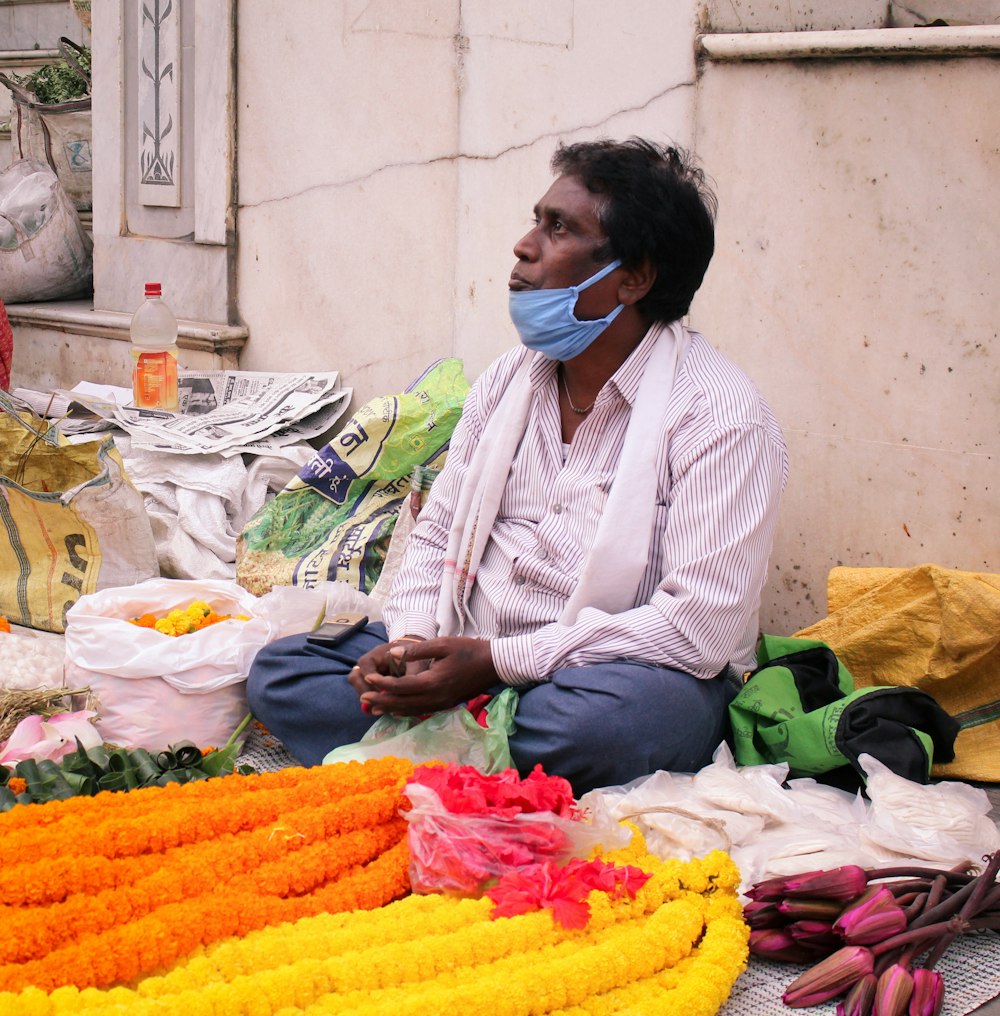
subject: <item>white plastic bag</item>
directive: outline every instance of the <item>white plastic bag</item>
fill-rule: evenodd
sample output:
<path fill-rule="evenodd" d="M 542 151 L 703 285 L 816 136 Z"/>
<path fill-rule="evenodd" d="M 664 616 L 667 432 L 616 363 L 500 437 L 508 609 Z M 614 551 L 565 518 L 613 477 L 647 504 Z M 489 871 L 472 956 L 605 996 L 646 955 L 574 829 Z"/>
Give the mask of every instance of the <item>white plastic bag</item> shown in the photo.
<path fill-rule="evenodd" d="M 92 242 L 83 228 L 73 205 L 52 169 L 43 162 L 25 159 L 14 163 L 0 175 L 0 298 L 7 304 L 60 299 L 81 295 L 92 290 Z"/>
<path fill-rule="evenodd" d="M 90 687 L 99 702 L 98 730 L 109 744 L 159 750 L 179 740 L 189 740 L 202 747 L 224 743 L 248 711 L 244 684 L 255 654 L 267 643 L 290 632 L 313 629 L 325 611 L 325 595 L 317 591 L 287 587 L 259 599 L 229 580 L 182 580 L 158 578 L 131 586 L 113 588 L 80 598 L 67 614 L 66 643 L 66 683 L 73 688 Z M 194 601 L 205 601 L 215 612 L 234 616 L 193 633 L 174 637 L 131 624 L 128 620 L 149 613 L 161 616 L 174 609 L 182 609 Z"/>
<path fill-rule="evenodd" d="M 964 862 L 977 864 L 984 854 L 1000 849 L 1000 831 L 989 817 L 990 803 L 986 790 L 953 781 L 919 785 L 905 779 L 868 754 L 861 754 L 859 761 L 867 776 L 867 789 L 871 801 L 870 821 L 863 831 L 865 841 L 884 855 L 892 853 L 946 868 Z"/>

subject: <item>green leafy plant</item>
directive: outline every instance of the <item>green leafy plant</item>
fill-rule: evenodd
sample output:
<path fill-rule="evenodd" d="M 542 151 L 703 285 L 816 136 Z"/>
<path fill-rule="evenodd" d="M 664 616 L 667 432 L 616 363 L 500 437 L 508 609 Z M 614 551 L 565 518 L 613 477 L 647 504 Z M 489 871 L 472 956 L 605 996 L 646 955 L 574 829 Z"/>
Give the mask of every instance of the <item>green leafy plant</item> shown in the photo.
<path fill-rule="evenodd" d="M 12 75 L 15 83 L 32 92 L 40 104 L 52 105 L 84 97 L 89 94 L 89 85 L 86 79 L 74 68 L 63 59 L 58 62 L 47 64 L 24 76 Z M 89 75 L 91 67 L 91 50 L 84 46 L 77 57 L 83 70 Z"/>

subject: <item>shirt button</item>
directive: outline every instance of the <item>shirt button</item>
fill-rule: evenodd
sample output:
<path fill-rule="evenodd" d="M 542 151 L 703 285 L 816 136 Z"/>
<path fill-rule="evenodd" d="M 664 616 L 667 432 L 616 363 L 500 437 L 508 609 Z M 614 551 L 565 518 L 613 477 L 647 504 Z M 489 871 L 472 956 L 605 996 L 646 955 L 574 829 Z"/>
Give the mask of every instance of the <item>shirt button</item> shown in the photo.
<path fill-rule="evenodd" d="M 564 510 L 562 505 L 557 503 L 552 506 L 552 512 L 557 515 L 562 513 L 563 509 Z"/>
<path fill-rule="evenodd" d="M 519 574 L 514 577 L 514 583 L 519 586 L 524 585 L 526 581 L 526 576 Z"/>
<path fill-rule="evenodd" d="M 541 560 L 548 560 L 549 554 L 547 550 L 543 548 L 539 549 L 537 556 Z"/>

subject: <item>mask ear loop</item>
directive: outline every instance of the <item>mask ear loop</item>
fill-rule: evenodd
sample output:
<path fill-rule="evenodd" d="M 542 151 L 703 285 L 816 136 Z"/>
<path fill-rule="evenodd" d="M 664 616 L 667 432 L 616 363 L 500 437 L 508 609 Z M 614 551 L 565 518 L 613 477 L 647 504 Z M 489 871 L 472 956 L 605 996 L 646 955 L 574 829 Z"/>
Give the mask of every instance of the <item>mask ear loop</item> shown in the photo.
<path fill-rule="evenodd" d="M 602 269 L 579 285 L 570 287 L 576 295 L 593 285 L 608 275 L 622 264 L 621 259 L 616 259 Z"/>

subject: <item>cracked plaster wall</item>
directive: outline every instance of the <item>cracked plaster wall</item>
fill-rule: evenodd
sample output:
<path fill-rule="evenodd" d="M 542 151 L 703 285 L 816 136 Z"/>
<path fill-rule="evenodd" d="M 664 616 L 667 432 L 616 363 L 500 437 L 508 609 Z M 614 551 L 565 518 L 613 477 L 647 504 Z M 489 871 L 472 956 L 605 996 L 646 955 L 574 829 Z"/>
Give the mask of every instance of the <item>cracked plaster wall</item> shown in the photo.
<path fill-rule="evenodd" d="M 626 18 L 612 15 L 598 0 L 512 0 L 500 6 L 488 0 L 431 0 L 414 6 L 385 0 L 310 0 L 295 19 L 282 17 L 279 4 L 242 0 L 239 5 L 238 118 L 238 285 L 240 312 L 252 335 L 240 363 L 249 370 L 287 363 L 307 369 L 338 367 L 362 400 L 378 392 L 399 390 L 431 360 L 448 354 L 463 358 L 470 379 L 516 340 L 506 312 L 506 281 L 513 263 L 512 246 L 528 226 L 532 206 L 551 181 L 548 161 L 559 140 L 640 133 L 690 144 L 696 77 L 693 42 L 698 3 L 635 0 Z M 281 70 L 280 78 L 255 71 L 262 59 Z"/>

